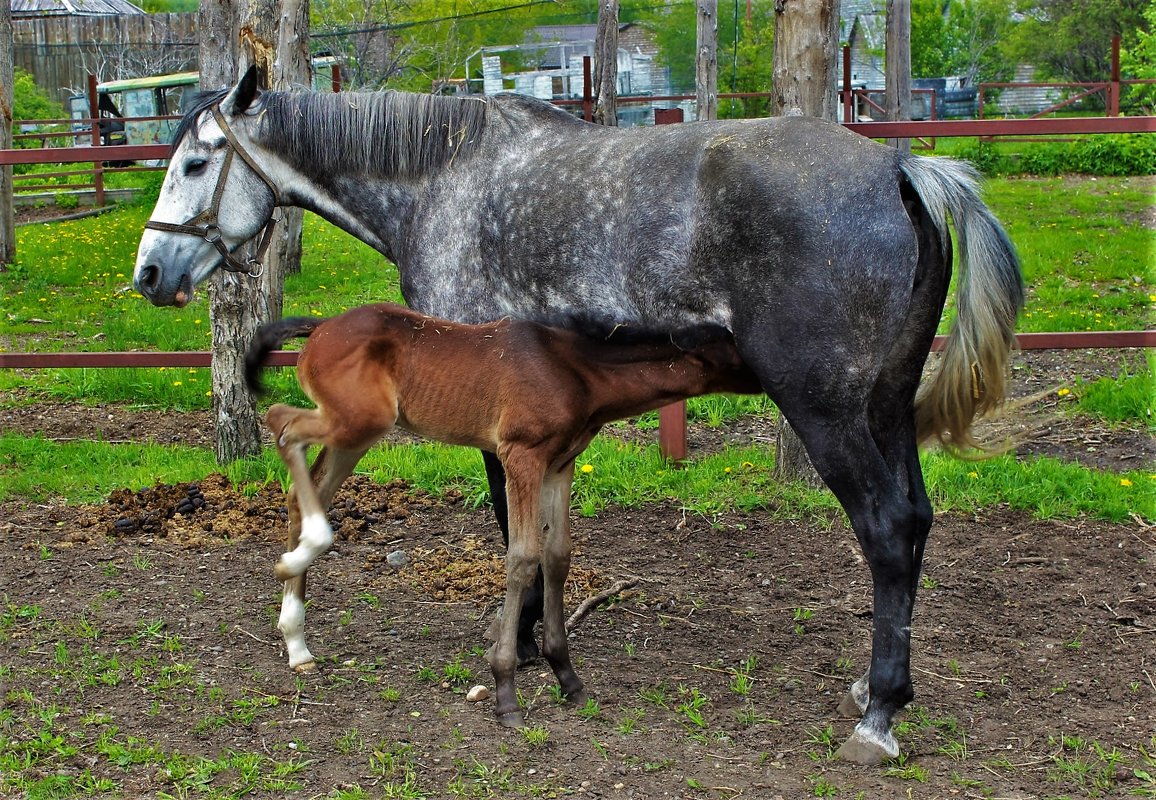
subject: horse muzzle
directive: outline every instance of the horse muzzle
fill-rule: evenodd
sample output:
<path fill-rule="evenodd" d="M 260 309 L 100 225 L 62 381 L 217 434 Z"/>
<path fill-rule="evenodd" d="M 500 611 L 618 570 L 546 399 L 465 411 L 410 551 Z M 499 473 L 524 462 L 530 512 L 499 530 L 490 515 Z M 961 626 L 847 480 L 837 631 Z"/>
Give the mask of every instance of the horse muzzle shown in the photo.
<path fill-rule="evenodd" d="M 134 287 L 138 291 L 155 306 L 170 306 L 183 307 L 191 301 L 194 293 L 192 275 L 187 271 L 182 272 L 176 281 L 167 280 L 164 270 L 159 265 L 147 264 L 139 269 L 134 279 Z"/>

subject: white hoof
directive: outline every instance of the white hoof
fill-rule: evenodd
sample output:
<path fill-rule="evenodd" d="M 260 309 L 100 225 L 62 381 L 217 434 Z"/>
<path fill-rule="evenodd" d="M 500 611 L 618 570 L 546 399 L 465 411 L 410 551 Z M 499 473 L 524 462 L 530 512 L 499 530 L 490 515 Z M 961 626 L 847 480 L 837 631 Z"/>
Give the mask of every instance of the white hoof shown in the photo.
<path fill-rule="evenodd" d="M 876 732 L 866 729 L 860 724 L 855 729 L 850 736 L 840 747 L 837 752 L 838 757 L 847 761 L 867 766 L 877 765 L 887 760 L 899 757 L 899 744 L 890 731 L 881 736 Z"/>

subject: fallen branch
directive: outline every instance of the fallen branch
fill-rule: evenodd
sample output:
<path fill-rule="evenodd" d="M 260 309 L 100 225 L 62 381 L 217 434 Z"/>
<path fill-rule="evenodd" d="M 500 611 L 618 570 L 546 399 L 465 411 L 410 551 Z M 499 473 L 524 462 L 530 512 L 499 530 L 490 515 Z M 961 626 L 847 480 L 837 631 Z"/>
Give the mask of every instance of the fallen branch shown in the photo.
<path fill-rule="evenodd" d="M 612 597 L 638 584 L 637 578 L 619 580 L 607 589 L 584 600 L 566 621 L 566 629 L 569 634 L 596 607 Z"/>

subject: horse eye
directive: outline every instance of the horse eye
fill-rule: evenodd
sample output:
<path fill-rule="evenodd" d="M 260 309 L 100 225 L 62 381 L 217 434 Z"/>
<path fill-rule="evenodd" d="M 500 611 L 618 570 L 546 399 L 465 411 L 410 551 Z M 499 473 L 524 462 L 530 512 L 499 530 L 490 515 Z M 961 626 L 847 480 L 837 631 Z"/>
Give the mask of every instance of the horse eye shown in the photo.
<path fill-rule="evenodd" d="M 195 175 L 203 172 L 208 162 L 206 159 L 197 158 L 186 163 L 185 168 L 185 175 Z"/>

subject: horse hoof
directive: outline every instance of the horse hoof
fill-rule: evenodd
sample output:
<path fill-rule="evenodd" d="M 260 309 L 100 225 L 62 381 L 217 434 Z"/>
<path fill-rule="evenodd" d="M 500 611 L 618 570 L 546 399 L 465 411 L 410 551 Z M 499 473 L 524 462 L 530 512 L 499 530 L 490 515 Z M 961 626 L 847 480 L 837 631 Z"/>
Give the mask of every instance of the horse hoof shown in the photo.
<path fill-rule="evenodd" d="M 848 691 L 841 700 L 837 708 L 837 713 L 843 717 L 859 719 L 866 710 L 866 706 L 860 706 L 856 700 L 853 692 Z"/>
<path fill-rule="evenodd" d="M 841 745 L 836 754 L 840 759 L 865 766 L 875 766 L 889 759 L 898 757 L 899 749 L 897 740 L 888 732 L 884 738 L 873 735 L 865 734 L 857 727 L 846 741 Z"/>
<path fill-rule="evenodd" d="M 590 698 L 589 693 L 583 688 L 570 692 L 565 695 L 566 701 L 569 704 L 579 706 L 585 706 L 588 702 Z"/>
<path fill-rule="evenodd" d="M 279 560 L 274 568 L 274 574 L 277 580 L 281 582 L 287 581 L 293 578 L 298 577 L 284 564 L 283 560 Z"/>
<path fill-rule="evenodd" d="M 296 674 L 304 675 L 305 674 L 314 674 L 318 672 L 318 667 L 314 661 L 311 660 L 291 667 Z"/>
<path fill-rule="evenodd" d="M 535 639 L 531 636 L 529 639 L 519 639 L 517 642 L 517 666 L 520 668 L 528 666 L 536 662 L 540 657 L 540 649 Z"/>
<path fill-rule="evenodd" d="M 525 723 L 521 711 L 519 710 L 503 713 L 499 713 L 496 715 L 500 725 L 506 728 L 516 729 L 525 727 Z"/>

